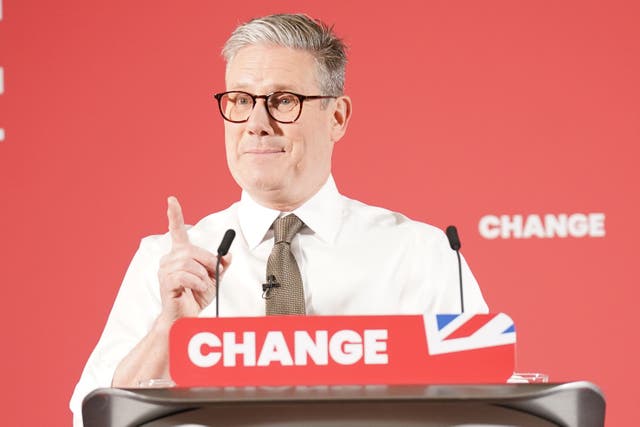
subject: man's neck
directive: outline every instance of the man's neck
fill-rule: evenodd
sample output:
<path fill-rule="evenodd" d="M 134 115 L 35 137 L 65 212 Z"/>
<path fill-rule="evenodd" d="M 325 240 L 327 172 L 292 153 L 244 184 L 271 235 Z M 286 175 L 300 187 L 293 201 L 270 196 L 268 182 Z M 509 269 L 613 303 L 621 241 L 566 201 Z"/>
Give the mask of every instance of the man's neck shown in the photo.
<path fill-rule="evenodd" d="M 312 194 L 307 197 L 297 199 L 285 198 L 280 199 L 273 194 L 269 194 L 261 193 L 257 194 L 249 193 L 253 200 L 264 207 L 282 212 L 291 212 L 303 205 L 308 200 L 314 195 Z"/>
<path fill-rule="evenodd" d="M 284 194 L 280 190 L 276 190 L 263 192 L 248 192 L 252 199 L 259 204 L 267 208 L 283 212 L 291 212 L 300 207 L 320 191 L 320 190 L 326 182 L 326 179 L 311 190 L 303 194 L 296 195 Z"/>

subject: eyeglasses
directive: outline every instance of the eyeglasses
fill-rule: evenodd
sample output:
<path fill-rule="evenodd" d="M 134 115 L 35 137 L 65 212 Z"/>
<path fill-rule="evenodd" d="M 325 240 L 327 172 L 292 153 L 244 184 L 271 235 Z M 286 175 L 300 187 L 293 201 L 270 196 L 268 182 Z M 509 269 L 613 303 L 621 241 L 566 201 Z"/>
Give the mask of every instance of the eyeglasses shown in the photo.
<path fill-rule="evenodd" d="M 293 123 L 301 116 L 303 101 L 308 100 L 338 98 L 335 96 L 322 96 L 318 95 L 310 96 L 301 95 L 293 92 L 281 91 L 274 92 L 268 95 L 255 95 L 241 91 L 227 91 L 229 92 L 218 93 L 214 95 L 218 102 L 220 111 L 224 119 L 230 122 L 237 123 L 247 122 L 258 99 L 264 99 L 267 112 L 272 119 L 280 123 Z"/>

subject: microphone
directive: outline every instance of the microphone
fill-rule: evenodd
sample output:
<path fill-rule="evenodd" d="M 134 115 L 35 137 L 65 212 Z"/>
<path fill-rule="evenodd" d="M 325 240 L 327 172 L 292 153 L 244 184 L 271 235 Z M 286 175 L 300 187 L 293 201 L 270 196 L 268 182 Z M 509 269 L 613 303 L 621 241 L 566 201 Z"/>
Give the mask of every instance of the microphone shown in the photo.
<path fill-rule="evenodd" d="M 227 254 L 234 239 L 236 234 L 233 229 L 228 229 L 225 233 L 223 238 L 218 248 L 217 252 L 218 256 L 217 259 L 215 272 L 216 290 L 216 318 L 219 317 L 219 285 L 220 281 L 219 272 L 219 268 L 221 261 L 222 257 Z"/>
<path fill-rule="evenodd" d="M 446 228 L 446 233 L 451 249 L 455 251 L 457 256 L 458 261 L 459 283 L 459 287 L 461 308 L 461 312 L 464 312 L 463 284 L 462 279 L 461 264 L 461 260 L 459 251 L 461 247 L 460 241 L 456 227 L 451 225 Z"/>
<path fill-rule="evenodd" d="M 455 251 L 459 251 L 461 247 L 461 245 L 457 230 L 455 226 L 451 225 L 446 228 L 446 234 L 449 241 L 450 247 Z"/>
<path fill-rule="evenodd" d="M 271 293 L 272 289 L 282 286 L 278 283 L 275 275 L 272 274 L 267 277 L 267 283 L 262 284 L 263 293 L 262 296 L 263 299 L 270 299 L 271 297 Z"/>
<path fill-rule="evenodd" d="M 218 248 L 217 252 L 219 257 L 225 256 L 228 252 L 232 242 L 233 242 L 236 232 L 232 229 L 228 229 L 225 233 L 225 234 Z"/>

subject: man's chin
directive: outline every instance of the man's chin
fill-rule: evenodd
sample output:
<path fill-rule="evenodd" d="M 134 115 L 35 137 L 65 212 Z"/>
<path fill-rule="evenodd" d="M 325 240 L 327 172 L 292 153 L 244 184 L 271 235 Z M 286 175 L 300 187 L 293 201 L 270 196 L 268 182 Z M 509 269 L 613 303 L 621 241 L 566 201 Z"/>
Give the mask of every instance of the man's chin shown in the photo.
<path fill-rule="evenodd" d="M 277 177 L 273 176 L 255 176 L 245 181 L 246 185 L 242 187 L 250 193 L 258 192 L 261 193 L 276 193 L 281 192 L 284 188 L 284 181 L 281 176 Z"/>

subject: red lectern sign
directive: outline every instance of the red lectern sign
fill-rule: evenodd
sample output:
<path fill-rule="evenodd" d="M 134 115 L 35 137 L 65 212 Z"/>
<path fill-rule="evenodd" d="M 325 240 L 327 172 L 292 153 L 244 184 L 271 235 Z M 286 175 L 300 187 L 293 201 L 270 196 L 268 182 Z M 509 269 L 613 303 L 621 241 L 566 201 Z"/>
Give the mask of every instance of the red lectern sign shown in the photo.
<path fill-rule="evenodd" d="M 463 314 L 425 316 L 415 315 L 379 316 L 275 316 L 256 318 L 187 318 L 178 320 L 172 328 L 170 338 L 170 364 L 171 376 L 178 386 L 188 387 L 203 386 L 265 386 L 298 385 L 466 383 L 505 383 L 514 371 L 515 330 L 512 320 L 505 314 Z"/>

